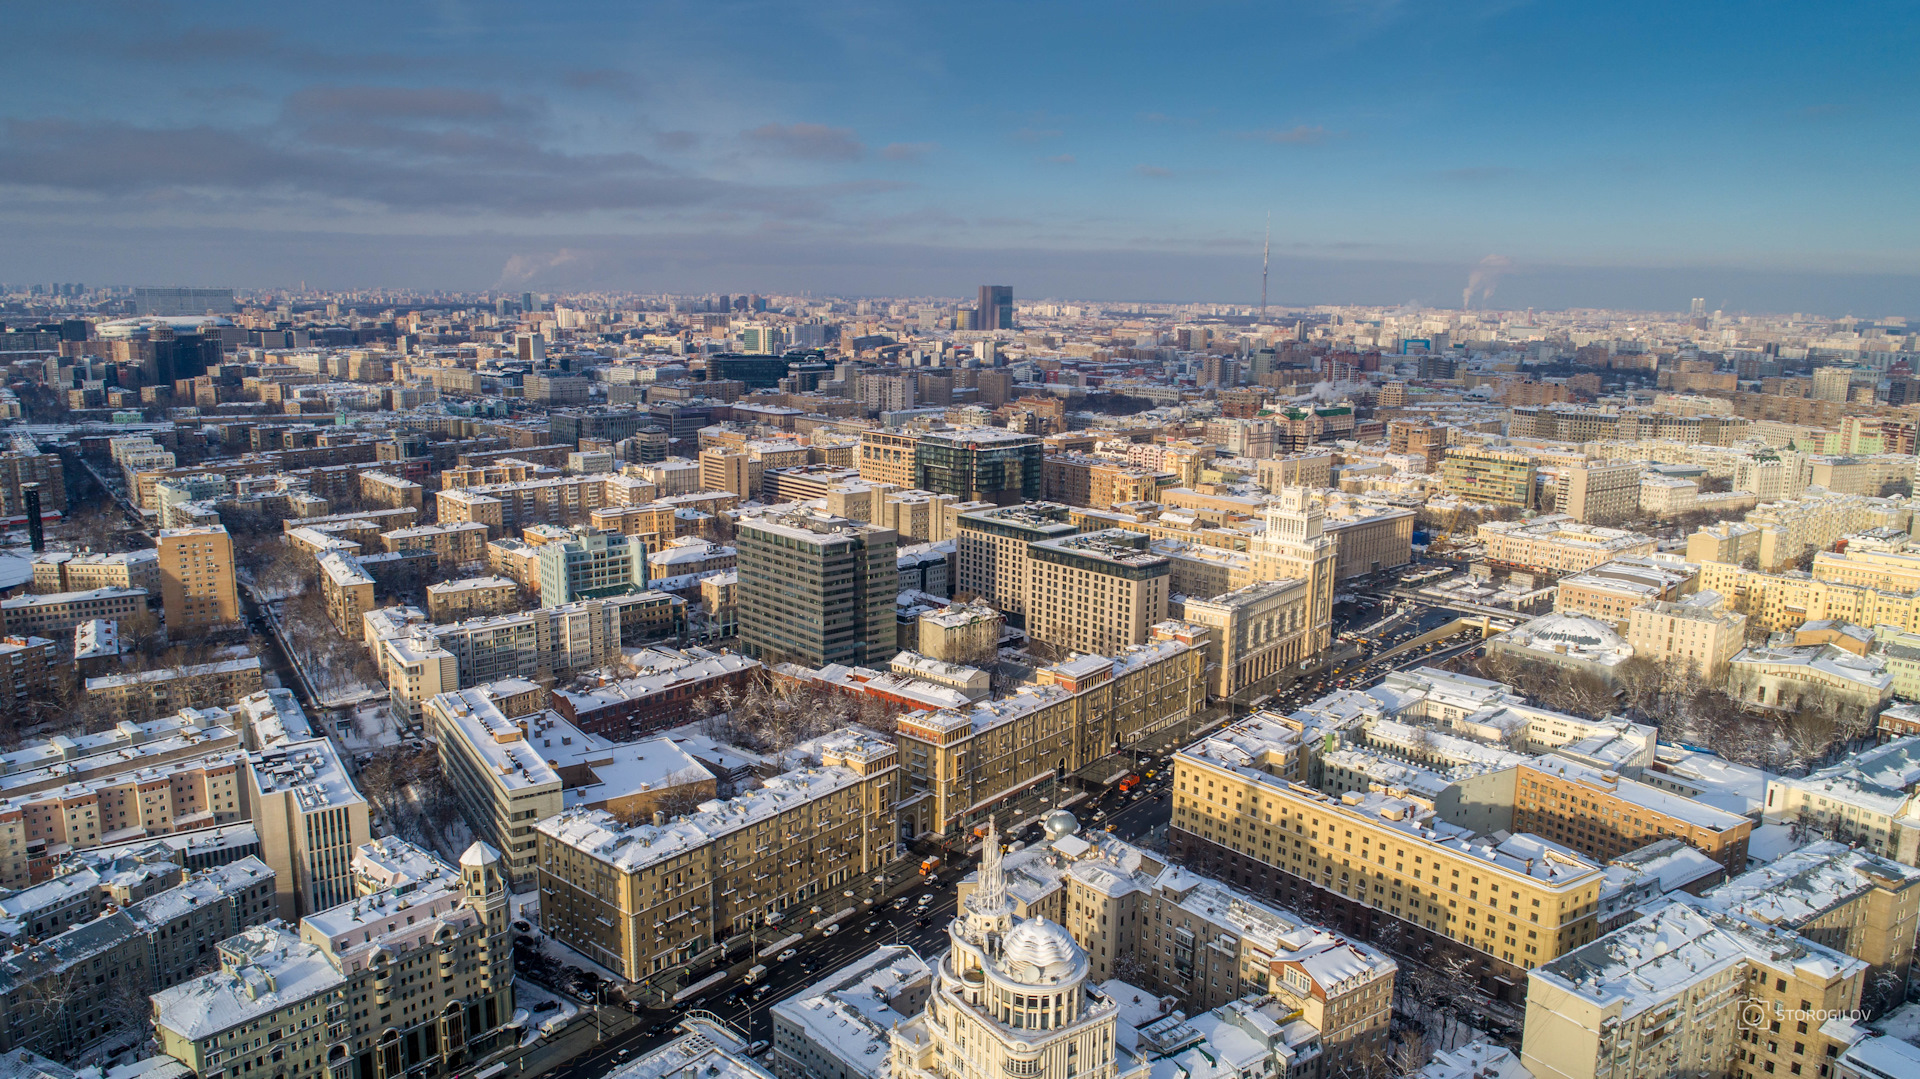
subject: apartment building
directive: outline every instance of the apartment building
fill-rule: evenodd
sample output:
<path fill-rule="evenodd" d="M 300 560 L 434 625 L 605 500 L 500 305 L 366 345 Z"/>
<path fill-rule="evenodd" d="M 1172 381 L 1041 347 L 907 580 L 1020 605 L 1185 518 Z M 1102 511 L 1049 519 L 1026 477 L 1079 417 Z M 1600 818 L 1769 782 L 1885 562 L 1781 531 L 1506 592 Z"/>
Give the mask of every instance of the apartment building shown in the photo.
<path fill-rule="evenodd" d="M 1415 520 L 1414 510 L 1358 499 L 1345 498 L 1331 500 L 1325 508 L 1324 533 L 1334 541 L 1336 554 L 1335 575 L 1340 581 L 1409 565 L 1412 559 L 1411 543 Z"/>
<path fill-rule="evenodd" d="M 1063 835 L 1005 855 L 1001 870 L 1016 917 L 1050 919 L 1065 928 L 1085 952 L 1093 979 L 1120 978 L 1157 996 L 1175 996 L 1183 1013 L 1196 1014 L 1251 996 L 1274 996 L 1316 1029 L 1325 1057 L 1319 1074 L 1338 1074 L 1339 1068 L 1384 1054 L 1397 963 L 1381 952 L 1102 832 Z M 981 873 L 963 879 L 959 889 L 961 907 L 980 890 Z"/>
<path fill-rule="evenodd" d="M 424 549 L 433 553 L 442 572 L 452 572 L 460 567 L 485 562 L 488 530 L 484 523 L 470 522 L 463 524 L 426 525 L 397 529 L 379 534 L 379 543 L 383 551 L 392 552 Z"/>
<path fill-rule="evenodd" d="M 471 618 L 516 612 L 522 605 L 522 589 L 518 582 L 505 577 L 487 576 L 439 582 L 427 586 L 428 616 L 434 623 L 449 623 Z"/>
<path fill-rule="evenodd" d="M 958 513 L 956 518 L 957 596 L 974 595 L 1003 612 L 1012 624 L 1023 626 L 1029 610 L 1028 599 L 1030 548 L 1034 543 L 1073 536 L 1081 529 L 1068 521 L 1068 507 L 1052 503 L 1032 503 L 1023 505 Z"/>
<path fill-rule="evenodd" d="M 11 516 L 20 516 L 26 513 L 25 489 L 28 484 L 38 484 L 41 512 L 68 512 L 68 502 L 62 460 L 58 453 L 42 453 L 30 437 L 16 436 L 10 440 L 7 451 L 0 454 L 0 510 Z"/>
<path fill-rule="evenodd" d="M 951 833 L 985 819 L 997 803 L 1054 777 L 1077 773 L 1147 735 L 1183 724 L 1205 704 L 1205 628 L 1170 622 L 1154 626 L 1154 640 L 1111 657 L 1081 656 L 1036 672 L 1036 681 L 999 700 L 974 702 L 970 707 L 900 715 L 897 734 L 908 795 L 900 810 L 902 827 L 914 835 Z"/>
<path fill-rule="evenodd" d="M 1603 1079 L 1608 1076 L 1698 1074 L 1754 1079 L 1767 1075 L 1817 1075 L 1846 1043 L 1834 1041 L 1821 1017 L 1846 1014 L 1859 1006 L 1868 964 L 1787 931 L 1766 928 L 1714 910 L 1699 900 L 1679 896 L 1628 925 L 1529 972 L 1521 1062 L 1536 1079 Z"/>
<path fill-rule="evenodd" d="M 1653 601 L 1633 607 L 1628 613 L 1627 639 L 1635 654 L 1659 663 L 1692 666 L 1711 684 L 1721 682 L 1732 659 L 1745 644 L 1747 616 L 1722 609 L 1722 598 L 1712 591 L 1696 593 L 1678 602 Z"/>
<path fill-rule="evenodd" d="M 247 658 L 89 678 L 82 685 L 88 697 L 102 701 L 116 721 L 139 721 L 172 714 L 189 707 L 200 708 L 230 702 L 263 689 L 262 663 L 257 656 Z"/>
<path fill-rule="evenodd" d="M 1764 818 L 1770 822 L 1798 823 L 1813 834 L 1832 838 L 1907 865 L 1920 865 L 1920 803 L 1914 795 L 1920 780 L 1920 736 L 1904 736 L 1866 750 L 1839 763 L 1801 777 L 1768 777 Z"/>
<path fill-rule="evenodd" d="M 240 615 L 231 538 L 223 525 L 160 531 L 156 535 L 163 606 L 168 632 L 177 639 L 186 639 L 194 630 L 232 625 L 240 622 Z"/>
<path fill-rule="evenodd" d="M 251 808 L 254 825 L 261 838 L 263 858 L 276 873 L 276 901 L 281 917 L 291 919 L 335 906 L 353 897 L 350 869 L 354 851 L 370 839 L 368 805 L 354 785 L 330 740 L 319 738 L 280 746 L 246 758 L 244 804 Z"/>
<path fill-rule="evenodd" d="M 32 590 L 37 593 L 53 593 L 94 590 L 103 588 L 144 589 L 150 594 L 158 595 L 161 590 L 157 551 L 151 550 L 107 554 L 64 551 L 44 552 L 34 556 Z"/>
<path fill-rule="evenodd" d="M 1668 555 L 1655 554 L 1650 556 L 1627 556 L 1611 559 L 1578 573 L 1563 577 L 1556 584 L 1554 612 L 1590 617 L 1611 624 L 1617 632 L 1627 632 L 1632 609 L 1651 602 L 1680 600 L 1696 592 L 1699 575 L 1699 565 L 1677 560 Z"/>
<path fill-rule="evenodd" d="M 1311 658 L 1312 624 L 1310 582 L 1303 580 L 1258 582 L 1208 599 L 1188 598 L 1173 605 L 1173 616 L 1210 629 L 1205 647 L 1209 674 L 1208 694 L 1215 699 L 1249 701 L 1275 688 L 1287 673 Z"/>
<path fill-rule="evenodd" d="M 430 700 L 426 708 L 427 727 L 438 740 L 442 772 L 480 838 L 500 851 L 505 874 L 515 891 L 535 886 L 536 822 L 555 816 L 565 808 L 607 809 L 620 821 L 646 820 L 663 804 L 699 804 L 715 794 L 714 776 L 668 738 L 655 738 L 615 745 L 587 735 L 556 712 L 538 709 L 515 716 L 502 707 L 508 693 L 527 683 L 508 682 L 445 693 Z"/>
<path fill-rule="evenodd" d="M 420 484 L 404 478 L 384 472 L 363 470 L 357 473 L 357 486 L 360 499 L 369 505 L 384 508 L 410 507 L 416 510 L 423 510 L 425 489 Z"/>
<path fill-rule="evenodd" d="M 1745 870 L 1752 823 L 1745 815 L 1724 811 L 1690 798 L 1610 772 L 1548 754 L 1519 766 L 1511 830 L 1535 833 L 1584 853 L 1596 861 L 1607 862 L 1661 839 L 1677 838 L 1719 862 L 1731 876 Z"/>
<path fill-rule="evenodd" d="M 1488 561 L 1544 572 L 1573 574 L 1625 556 L 1653 555 L 1655 548 L 1655 538 L 1638 533 L 1576 523 L 1564 515 L 1553 514 L 1515 522 L 1494 521 L 1480 524 L 1475 537 L 1484 547 Z"/>
<path fill-rule="evenodd" d="M 35 636 L 0 636 L 0 710 L 21 710 L 36 702 L 52 702 L 55 682 L 65 685 L 68 677 L 66 667 L 72 655 L 60 642 Z"/>
<path fill-rule="evenodd" d="M 1299 735 L 1267 728 L 1203 740 L 1176 753 L 1169 851 L 1179 862 L 1295 907 L 1309 902 L 1328 910 L 1343 930 L 1370 939 L 1396 933 L 1408 945 L 1463 960 L 1482 989 L 1496 996 L 1514 998 L 1527 970 L 1590 941 L 1596 936 L 1598 902 L 1605 876 L 1599 864 L 1535 835 L 1483 836 L 1438 819 L 1428 805 L 1387 794 L 1352 792 L 1332 797 L 1286 777 L 1287 766 L 1299 758 Z"/>
<path fill-rule="evenodd" d="M 699 648 L 677 649 L 658 647 L 628 653 L 629 673 L 614 680 L 596 675 L 575 684 L 554 688 L 551 707 L 582 730 L 599 737 L 623 741 L 686 723 L 695 718 L 694 702 L 728 689 L 742 693 L 763 665 L 745 656 Z"/>
<path fill-rule="evenodd" d="M 507 892 L 495 856 L 480 843 L 469 849 L 456 870 L 415 847 L 396 859 L 390 842 L 355 852 L 355 869 L 381 878 L 388 887 L 302 919 L 297 934 L 276 923 L 252 928 L 219 944 L 220 969 L 153 997 L 155 1028 L 162 1050 L 207 1079 L 224 1079 L 261 1070 L 289 1079 L 341 1079 L 346 1076 L 451 1075 L 507 1043 L 518 1028 L 501 1028 L 514 1014 Z M 408 870 L 398 876 L 384 871 L 397 862 Z"/>
<path fill-rule="evenodd" d="M 1277 494 L 1286 487 L 1326 488 L 1334 486 L 1332 479 L 1333 455 L 1328 452 L 1294 454 L 1283 457 L 1259 459 L 1255 461 L 1257 483 L 1271 493 Z M 1394 452 L 1407 452 L 1401 448 Z"/>
<path fill-rule="evenodd" d="M 1916 929 L 1920 927 L 1920 869 L 1833 841 L 1823 839 L 1738 875 L 1700 894 L 1701 903 L 1747 921 L 1782 928 L 1866 962 L 1871 968 L 1864 993 L 1868 1005 L 1877 1009 L 1901 1003 L 1914 958 Z"/>
<path fill-rule="evenodd" d="M 351 636 L 361 627 L 363 614 L 375 608 L 375 581 L 356 561 L 335 551 L 326 551 L 317 556 L 321 592 L 327 608 L 330 621 L 343 636 Z"/>
<path fill-rule="evenodd" d="M 892 530 L 818 514 L 794 513 L 743 517 L 736 529 L 739 635 L 743 652 L 767 662 L 793 662 L 814 668 L 835 662 L 856 665 L 880 661 L 897 651 L 894 602 L 898 592 L 897 535 Z"/>
<path fill-rule="evenodd" d="M 541 602 L 545 606 L 558 606 L 576 601 L 628 594 L 646 589 L 648 578 L 647 547 L 639 537 L 575 525 L 567 540 L 543 544 L 537 548 L 540 571 Z"/>
<path fill-rule="evenodd" d="M 1556 510 L 1581 523 L 1605 524 L 1630 518 L 1639 509 L 1642 465 L 1631 461 L 1590 462 L 1569 466 L 1561 470 Z"/>
<path fill-rule="evenodd" d="M 1171 569 L 1168 559 L 1150 551 L 1147 535 L 1113 528 L 1031 543 L 1027 555 L 1029 578 L 1026 588 L 1028 636 L 1050 645 L 1061 651 L 1105 655 L 1147 641 L 1150 627 L 1166 619 Z"/>
<path fill-rule="evenodd" d="M 593 511 L 612 506 L 638 505 L 653 501 L 657 490 L 652 483 L 626 475 L 597 473 L 475 485 L 442 491 L 435 497 L 441 525 L 472 522 L 487 524 L 491 538 L 512 535 L 528 525 L 544 524 L 562 527 L 588 523 Z"/>
<path fill-rule="evenodd" d="M 730 491 L 742 500 L 755 499 L 759 494 L 765 465 L 747 450 L 715 446 L 699 451 L 700 487 L 704 489 Z"/>
<path fill-rule="evenodd" d="M 122 621 L 145 616 L 149 592 L 139 588 L 100 588 L 84 591 L 21 596 L 0 601 L 0 618 L 4 619 L 4 630 L 11 635 L 32 635 L 50 638 L 70 633 L 81 623 L 99 619 Z"/>
<path fill-rule="evenodd" d="M 855 912 L 840 893 L 892 862 L 899 835 L 893 809 L 899 797 L 899 753 L 890 741 L 850 728 L 789 748 L 782 758 L 806 763 L 766 781 L 765 786 L 664 823 L 623 826 L 605 810 L 563 812 L 536 825 L 542 930 L 630 980 L 674 989 L 687 963 L 749 933 L 787 933 L 837 923 Z M 684 916 L 698 906 L 701 918 Z"/>
<path fill-rule="evenodd" d="M 1532 457 L 1524 452 L 1509 452 L 1469 446 L 1449 446 L 1441 463 L 1444 491 L 1470 502 L 1527 509 L 1533 506 L 1536 467 Z"/>

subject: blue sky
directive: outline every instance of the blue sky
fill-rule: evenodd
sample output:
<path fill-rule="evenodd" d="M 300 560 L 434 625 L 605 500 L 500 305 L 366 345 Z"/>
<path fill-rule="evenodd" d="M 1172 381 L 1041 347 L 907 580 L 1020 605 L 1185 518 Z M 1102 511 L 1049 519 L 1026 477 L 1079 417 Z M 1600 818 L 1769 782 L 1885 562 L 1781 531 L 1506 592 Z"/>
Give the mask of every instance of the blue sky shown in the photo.
<path fill-rule="evenodd" d="M 1273 215 L 1274 302 L 1456 303 L 1472 267 L 1493 255 L 1509 263 L 1488 304 L 1678 308 L 1693 294 L 1726 309 L 1919 314 L 1920 217 L 1914 213 L 1916 10 L 1896 4 L 1398 2 L 1009 4 L 481 3 L 180 4 L 136 2 L 8 7 L 13 57 L 0 101 L 0 277 L 8 280 L 767 291 L 966 294 L 979 279 L 1009 280 L 1024 297 L 1257 300 L 1261 227 Z"/>

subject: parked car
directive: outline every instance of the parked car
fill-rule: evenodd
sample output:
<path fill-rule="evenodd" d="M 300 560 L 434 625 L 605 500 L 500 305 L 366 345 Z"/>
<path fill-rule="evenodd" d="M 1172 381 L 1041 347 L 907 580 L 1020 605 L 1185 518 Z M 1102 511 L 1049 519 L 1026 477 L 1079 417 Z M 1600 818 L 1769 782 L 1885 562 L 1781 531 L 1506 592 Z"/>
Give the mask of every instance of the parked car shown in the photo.
<path fill-rule="evenodd" d="M 770 1043 L 765 1040 L 755 1040 L 746 1046 L 745 1053 L 748 1056 L 757 1056 L 763 1053 L 770 1047 Z"/>
<path fill-rule="evenodd" d="M 535 1005 L 531 1010 L 535 1013 L 540 1013 L 558 1009 L 560 1006 L 558 1002 L 550 1000 L 546 1000 Z"/>

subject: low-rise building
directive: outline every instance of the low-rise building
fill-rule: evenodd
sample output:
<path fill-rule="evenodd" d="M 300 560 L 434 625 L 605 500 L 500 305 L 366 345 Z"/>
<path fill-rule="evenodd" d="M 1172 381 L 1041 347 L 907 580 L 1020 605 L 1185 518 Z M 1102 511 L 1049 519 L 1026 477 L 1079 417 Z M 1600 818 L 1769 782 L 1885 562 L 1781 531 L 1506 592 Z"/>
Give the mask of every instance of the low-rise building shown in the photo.
<path fill-rule="evenodd" d="M 1776 776 L 1768 778 L 1764 815 L 1768 822 L 1797 823 L 1811 834 L 1836 839 L 1908 865 L 1920 865 L 1920 802 L 1914 795 L 1920 784 L 1920 736 L 1904 736 L 1856 754 L 1842 762 L 1800 777 Z"/>
<path fill-rule="evenodd" d="M 1534 570 L 1565 574 L 1577 573 L 1624 556 L 1653 554 L 1655 545 L 1653 537 L 1624 530 L 1581 524 L 1564 515 L 1554 514 L 1518 522 L 1493 521 L 1480 524 L 1475 537 L 1484 547 L 1488 561 Z"/>
<path fill-rule="evenodd" d="M 922 1011 L 932 989 L 932 969 L 907 946 L 893 945 L 882 947 L 800 990 L 772 1007 L 773 1035 L 769 1064 L 779 1079 L 885 1079 L 888 1030 Z"/>
<path fill-rule="evenodd" d="M 1490 638 L 1485 645 L 1486 655 L 1509 657 L 1522 663 L 1550 666 L 1570 674 L 1584 674 L 1611 684 L 1619 665 L 1634 654 L 1632 647 L 1606 622 L 1576 615 L 1550 613 L 1531 620 L 1513 629 Z"/>
<path fill-rule="evenodd" d="M 1836 644 L 1750 646 L 1737 653 L 1727 662 L 1726 691 L 1736 699 L 1769 710 L 1788 712 L 1817 707 L 1871 722 L 1891 700 L 1893 680 L 1884 659 L 1876 655 L 1858 655 Z"/>
<path fill-rule="evenodd" d="M 34 556 L 32 590 L 37 593 L 53 593 L 94 590 L 103 588 L 142 589 L 155 596 L 160 593 L 160 577 L 157 551 L 149 549 L 129 552 L 106 553 L 59 551 L 45 552 Z"/>
<path fill-rule="evenodd" d="M 470 522 L 418 526 L 379 533 L 379 542 L 383 550 L 390 552 L 409 550 L 429 550 L 435 555 L 439 568 L 444 572 L 452 572 L 460 567 L 482 563 L 486 560 L 488 533 L 484 524 Z"/>
<path fill-rule="evenodd" d="M 434 623 L 458 622 L 464 619 L 516 612 L 522 607 L 522 588 L 513 580 L 499 575 L 437 582 L 427 586 L 428 614 Z"/>
<path fill-rule="evenodd" d="M 259 691 L 263 686 L 262 664 L 257 656 L 201 664 L 87 678 L 83 686 L 88 697 L 98 699 L 117 721 L 137 721 L 231 701 Z"/>
<path fill-rule="evenodd" d="M 0 617 L 8 634 L 50 637 L 70 633 L 81 623 L 97 619 L 108 619 L 126 624 L 145 615 L 150 593 L 146 589 L 106 587 L 83 591 L 21 596 L 0 601 Z"/>
<path fill-rule="evenodd" d="M 693 702 L 728 688 L 740 693 L 762 665 L 758 661 L 729 652 L 714 652 L 702 648 L 674 649 L 657 647 L 628 652 L 624 661 L 633 673 L 615 679 L 594 674 L 554 692 L 552 708 L 588 734 L 623 741 L 679 725 L 695 718 Z"/>

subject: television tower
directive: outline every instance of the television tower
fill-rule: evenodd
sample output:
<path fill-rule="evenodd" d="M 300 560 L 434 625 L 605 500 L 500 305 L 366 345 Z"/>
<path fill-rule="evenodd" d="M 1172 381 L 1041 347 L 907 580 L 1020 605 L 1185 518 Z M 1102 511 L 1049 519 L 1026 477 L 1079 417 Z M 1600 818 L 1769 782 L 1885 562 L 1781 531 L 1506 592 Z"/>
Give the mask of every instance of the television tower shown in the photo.
<path fill-rule="evenodd" d="M 1268 211 L 1265 236 L 1263 240 L 1263 257 L 1262 282 L 1259 317 L 1260 321 L 1264 322 L 1267 308 L 1268 288 L 1268 277 L 1271 225 L 1271 212 Z"/>

